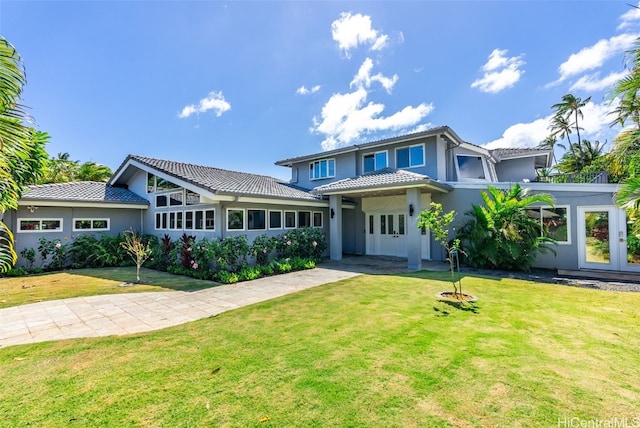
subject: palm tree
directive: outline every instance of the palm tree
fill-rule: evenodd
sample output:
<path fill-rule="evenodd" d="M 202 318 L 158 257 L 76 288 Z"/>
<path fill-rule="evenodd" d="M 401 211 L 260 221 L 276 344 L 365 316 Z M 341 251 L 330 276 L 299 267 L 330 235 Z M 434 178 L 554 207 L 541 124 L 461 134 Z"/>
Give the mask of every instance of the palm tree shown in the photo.
<path fill-rule="evenodd" d="M 22 124 L 29 119 L 22 105 L 18 104 L 26 78 L 23 61 L 17 51 L 5 38 L 0 36 L 0 213 L 10 209 L 17 208 L 17 202 L 21 196 L 22 188 L 29 176 L 33 175 L 35 165 L 29 163 L 29 156 L 34 153 L 34 146 L 43 141 L 34 133 L 33 129 Z M 0 273 L 8 270 L 15 264 L 17 257 L 14 248 L 14 236 L 4 223 L 0 221 Z"/>
<path fill-rule="evenodd" d="M 573 173 L 580 172 L 579 161 L 576 156 L 576 153 L 582 153 L 582 169 L 589 166 L 595 162 L 598 158 L 602 157 L 605 145 L 599 141 L 595 141 L 595 143 L 591 143 L 591 141 L 585 139 L 580 142 L 580 147 L 573 147 L 569 152 L 565 153 L 558 164 L 559 171 L 566 173 Z M 577 146 L 579 143 L 575 143 L 571 146 Z"/>
<path fill-rule="evenodd" d="M 80 165 L 75 177 L 75 180 L 82 181 L 87 181 L 106 182 L 110 178 L 113 173 L 111 169 L 107 166 L 90 161 L 88 161 Z"/>
<path fill-rule="evenodd" d="M 516 270 L 528 270 L 538 252 L 552 250 L 543 244 L 556 243 L 553 239 L 543 236 L 539 219 L 531 217 L 526 209 L 533 204 L 554 205 L 553 198 L 547 194 L 531 194 L 529 189 L 523 189 L 518 183 L 507 190 L 501 190 L 492 186 L 488 186 L 487 191 L 481 193 L 484 205 L 472 204 L 472 210 L 465 213 L 472 218 L 459 229 L 458 237 L 462 239 L 469 263 L 475 267 L 484 268 Z"/>
<path fill-rule="evenodd" d="M 577 149 L 578 171 L 581 171 L 584 166 L 584 156 L 582 149 L 580 130 L 584 128 L 579 127 L 579 120 L 583 118 L 582 108 L 590 101 L 591 96 L 583 100 L 579 97 L 577 97 L 572 94 L 565 94 L 562 98 L 562 102 L 554 104 L 552 107 L 556 112 L 551 120 L 550 128 L 552 132 L 551 136 L 555 136 L 559 135 L 561 139 L 566 137 L 571 150 Z M 576 146 L 572 144 L 569 136 L 574 129 L 576 132 L 577 141 Z"/>
<path fill-rule="evenodd" d="M 79 168 L 79 162 L 70 159 L 70 154 L 67 152 L 59 152 L 56 157 L 51 157 L 47 162 L 46 173 L 42 180 L 41 184 L 56 183 L 62 183 L 74 181 Z"/>
<path fill-rule="evenodd" d="M 553 135 L 548 135 L 543 141 L 538 144 L 538 148 L 549 149 L 552 151 L 553 166 L 557 165 L 557 159 L 555 154 L 555 150 L 556 146 L 560 147 L 566 151 L 566 147 L 558 142 L 557 138 Z"/>

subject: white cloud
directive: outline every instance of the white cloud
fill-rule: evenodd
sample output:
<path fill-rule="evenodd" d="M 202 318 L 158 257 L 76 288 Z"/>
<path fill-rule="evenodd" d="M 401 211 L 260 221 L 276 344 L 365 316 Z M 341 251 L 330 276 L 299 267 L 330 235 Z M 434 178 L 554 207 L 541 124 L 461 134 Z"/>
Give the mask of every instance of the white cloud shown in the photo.
<path fill-rule="evenodd" d="M 302 86 L 296 90 L 296 94 L 303 95 L 314 94 L 318 92 L 321 88 L 321 85 L 316 85 L 310 88 L 306 88 L 304 85 Z"/>
<path fill-rule="evenodd" d="M 370 49 L 375 51 L 383 49 L 388 44 L 388 35 L 380 33 L 372 28 L 372 24 L 370 16 L 359 14 L 352 15 L 350 12 L 343 12 L 338 19 L 331 24 L 333 40 L 337 42 L 339 48 L 347 58 L 350 58 L 350 50 L 362 44 L 367 44 L 371 45 Z"/>
<path fill-rule="evenodd" d="M 622 30 L 631 26 L 635 24 L 640 18 L 640 1 L 636 7 L 632 6 L 630 8 L 627 12 L 623 14 L 620 18 L 622 22 L 617 28 L 618 30 Z"/>
<path fill-rule="evenodd" d="M 483 65 L 482 70 L 484 73 L 483 77 L 476 80 L 471 84 L 471 88 L 478 88 L 481 92 L 490 93 L 497 93 L 514 86 L 520 79 L 524 71 L 520 68 L 526 63 L 521 59 L 523 55 L 512 57 L 507 57 L 507 50 L 494 49 L 490 55 L 487 63 Z"/>
<path fill-rule="evenodd" d="M 179 118 L 186 118 L 194 114 L 199 114 L 211 110 L 215 113 L 216 117 L 220 117 L 225 112 L 231 109 L 231 105 L 226 101 L 221 91 L 219 92 L 211 91 L 208 96 L 202 99 L 196 104 L 186 105 L 178 115 Z"/>
<path fill-rule="evenodd" d="M 569 91 L 583 90 L 587 92 L 594 92 L 609 88 L 628 75 L 627 71 L 620 72 L 613 72 L 601 79 L 599 72 L 593 74 L 580 77 L 569 89 Z"/>
<path fill-rule="evenodd" d="M 518 123 L 511 126 L 505 130 L 501 138 L 491 141 L 483 146 L 488 149 L 507 148 L 518 148 L 535 147 L 550 134 L 549 125 L 551 119 L 553 115 L 551 114 L 546 117 L 538 119 L 528 123 Z M 580 121 L 581 133 L 581 137 L 592 140 L 602 140 L 612 135 L 612 131 L 609 125 L 612 118 L 608 114 L 611 108 L 608 102 L 604 102 L 600 104 L 589 102 L 582 109 L 584 118 Z M 575 138 L 575 131 L 570 136 Z"/>
<path fill-rule="evenodd" d="M 362 87 L 369 88 L 372 82 L 378 82 L 384 87 L 387 93 L 391 93 L 393 87 L 398 80 L 398 75 L 394 74 L 391 78 L 384 76 L 380 73 L 372 76 L 371 74 L 373 67 L 373 63 L 370 58 L 366 58 L 360 68 L 358 72 L 351 82 L 349 86 L 358 88 Z"/>
<path fill-rule="evenodd" d="M 547 87 L 560 83 L 570 77 L 602 66 L 607 60 L 623 51 L 630 49 L 638 36 L 637 34 L 622 34 L 608 39 L 601 39 L 593 45 L 582 49 L 578 52 L 570 55 L 568 59 L 560 65 L 558 69 L 560 76 L 558 80 L 547 85 Z"/>
<path fill-rule="evenodd" d="M 323 107 L 320 118 L 314 118 L 314 127 L 310 130 L 325 136 L 322 146 L 323 150 L 328 150 L 347 145 L 359 140 L 364 134 L 389 130 L 400 130 L 416 125 L 434 109 L 433 105 L 423 103 L 415 107 L 409 106 L 389 116 L 383 117 L 379 116 L 384 111 L 385 105 L 371 102 L 367 102 L 367 90 L 361 87 L 352 92 L 345 94 L 334 94 Z"/>

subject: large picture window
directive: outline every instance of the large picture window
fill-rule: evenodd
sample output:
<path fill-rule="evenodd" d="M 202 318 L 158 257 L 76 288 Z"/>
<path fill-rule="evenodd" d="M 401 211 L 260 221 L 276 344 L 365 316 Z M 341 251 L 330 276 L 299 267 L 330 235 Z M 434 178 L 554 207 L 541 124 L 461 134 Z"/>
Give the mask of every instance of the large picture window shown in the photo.
<path fill-rule="evenodd" d="M 109 219 L 103 218 L 99 219 L 83 218 L 73 218 L 73 231 L 109 231 Z"/>
<path fill-rule="evenodd" d="M 309 178 L 312 180 L 335 177 L 335 159 L 325 159 L 310 163 Z"/>
<path fill-rule="evenodd" d="M 486 176 L 484 168 L 484 163 L 481 156 L 461 155 L 456 156 L 459 175 L 458 179 L 461 181 L 466 180 L 485 180 Z"/>
<path fill-rule="evenodd" d="M 569 206 L 558 206 L 554 207 L 544 206 L 540 207 L 531 207 L 527 208 L 527 211 L 530 216 L 540 222 L 541 237 L 542 236 L 548 237 L 556 240 L 560 244 L 570 244 L 569 223 Z"/>
<path fill-rule="evenodd" d="M 63 231 L 62 223 L 62 219 L 18 219 L 19 231 L 22 232 L 59 232 Z"/>
<path fill-rule="evenodd" d="M 425 162 L 424 149 L 424 144 L 419 144 L 421 145 L 417 145 L 396 149 L 396 168 L 408 168 L 415 167 L 424 166 Z"/>

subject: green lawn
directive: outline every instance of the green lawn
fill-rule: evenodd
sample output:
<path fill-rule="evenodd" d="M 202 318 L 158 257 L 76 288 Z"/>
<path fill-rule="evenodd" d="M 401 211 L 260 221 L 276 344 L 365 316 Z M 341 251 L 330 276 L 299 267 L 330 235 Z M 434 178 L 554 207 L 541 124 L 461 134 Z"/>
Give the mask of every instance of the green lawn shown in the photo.
<path fill-rule="evenodd" d="M 121 268 L 81 269 L 27 276 L 7 278 L 0 278 L 0 308 L 55 299 L 106 294 L 152 291 L 165 291 L 178 290 L 187 291 L 206 288 L 218 285 L 217 283 L 179 276 L 148 269 L 141 269 L 141 280 L 147 284 L 123 287 L 119 285 L 136 279 L 135 267 L 123 267 Z"/>
<path fill-rule="evenodd" d="M 557 427 L 559 421 L 588 421 L 639 418 L 640 386 L 640 337 L 638 333 L 640 294 L 609 292 L 553 285 L 467 276 L 462 280 L 465 291 L 480 297 L 474 306 L 454 306 L 435 300 L 434 293 L 451 287 L 444 279 L 449 274 L 424 272 L 399 276 L 360 276 L 162 331 L 125 337 L 77 340 L 0 348 L 0 426 L 259 426 L 264 427 L 303 426 L 439 427 L 492 426 Z"/>

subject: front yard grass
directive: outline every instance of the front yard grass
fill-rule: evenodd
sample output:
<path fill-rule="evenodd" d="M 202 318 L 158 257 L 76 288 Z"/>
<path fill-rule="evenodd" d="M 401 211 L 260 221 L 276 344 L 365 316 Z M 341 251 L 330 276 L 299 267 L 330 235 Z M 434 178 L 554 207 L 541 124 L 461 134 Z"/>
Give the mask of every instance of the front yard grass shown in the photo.
<path fill-rule="evenodd" d="M 475 305 L 456 306 L 436 301 L 434 293 L 451 288 L 447 273 L 421 273 L 393 276 L 360 276 L 157 332 L 120 337 L 73 340 L 0 348 L 0 421 L 3 426 L 249 426 L 272 427 L 295 426 L 501 427 L 572 426 L 580 421 L 639 419 L 640 385 L 640 337 L 638 333 L 640 294 L 611 292 L 467 275 L 463 279 L 463 289 L 481 298 Z"/>
<path fill-rule="evenodd" d="M 95 295 L 150 291 L 169 291 L 174 290 L 189 291 L 208 288 L 219 284 L 209 281 L 203 281 L 187 277 L 174 275 L 149 269 L 141 269 L 141 279 L 148 283 L 124 287 L 119 286 L 123 283 L 136 280 L 135 267 L 122 267 L 118 268 L 81 269 L 35 275 L 7 278 L 0 278 L 0 308 L 57 299 Z"/>

